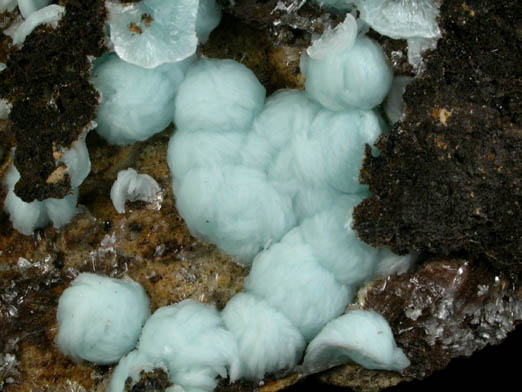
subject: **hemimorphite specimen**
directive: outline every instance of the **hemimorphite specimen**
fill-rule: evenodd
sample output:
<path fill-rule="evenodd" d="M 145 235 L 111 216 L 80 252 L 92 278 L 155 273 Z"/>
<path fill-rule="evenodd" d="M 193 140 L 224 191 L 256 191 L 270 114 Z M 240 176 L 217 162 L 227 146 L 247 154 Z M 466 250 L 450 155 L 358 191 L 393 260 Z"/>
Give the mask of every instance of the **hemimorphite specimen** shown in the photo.
<path fill-rule="evenodd" d="M 175 123 L 177 128 L 189 130 L 208 130 L 217 128 L 216 131 L 247 131 L 256 115 L 262 110 L 266 92 L 251 70 L 243 66 L 238 67 L 236 62 L 230 60 L 216 61 L 203 59 L 199 61 L 187 72 L 186 78 L 181 85 L 176 99 L 175 114 Z"/>
<path fill-rule="evenodd" d="M 233 335 L 237 342 L 239 352 L 240 372 L 241 377 L 254 380 L 263 378 L 264 374 L 271 373 L 284 368 L 290 368 L 299 361 L 302 356 L 306 343 L 300 332 L 283 314 L 272 307 L 265 301 L 249 293 L 240 293 L 230 300 L 221 314 L 227 328 Z"/>
<path fill-rule="evenodd" d="M 120 58 L 130 63 L 146 68 L 154 68 L 162 64 L 176 62 L 186 59 L 194 54 L 198 43 L 198 38 L 204 41 L 219 22 L 221 15 L 221 11 L 214 0 L 144 0 L 138 4 L 124 5 L 114 2 L 108 2 L 110 31 L 110 36 L 116 52 Z"/>
<path fill-rule="evenodd" d="M 69 223 L 77 213 L 78 187 L 85 179 L 90 171 L 91 165 L 85 141 L 86 135 L 94 124 L 90 124 L 88 128 L 80 135 L 79 139 L 72 143 L 71 148 L 55 151 L 58 164 L 65 164 L 63 173 L 67 173 L 71 181 L 72 193 L 61 199 L 49 198 L 42 201 L 35 200 L 29 203 L 25 202 L 15 194 L 14 188 L 21 176 L 13 163 L 9 169 L 4 179 L 4 185 L 9 189 L 3 206 L 9 215 L 14 228 L 23 234 L 28 235 L 32 234 L 35 229 L 44 227 L 51 221 L 56 228 L 62 227 Z M 58 173 L 62 167 L 57 167 Z"/>
<path fill-rule="evenodd" d="M 265 91 L 250 71 L 240 64 L 227 60 L 200 60 L 189 71 L 176 96 L 174 121 L 178 129 L 169 144 L 168 161 L 174 180 L 173 186 L 177 207 L 192 232 L 213 242 L 243 263 L 252 263 L 252 268 L 244 286 L 245 290 L 230 301 L 220 315 L 212 309 L 200 304 L 185 302 L 158 310 L 144 328 L 137 351 L 116 369 L 111 392 L 119 392 L 126 376 L 156 360 L 169 372 L 169 380 L 187 391 L 209 391 L 215 388 L 217 375 L 260 380 L 266 373 L 296 367 L 307 344 L 320 334 L 309 362 L 316 366 L 328 366 L 328 346 L 323 338 L 331 335 L 331 330 L 348 330 L 353 336 L 380 337 L 375 343 L 359 339 L 360 344 L 349 356 L 338 354 L 335 358 L 352 359 L 364 365 L 398 370 L 408 365 L 407 359 L 389 348 L 397 349 L 389 329 L 381 333 L 384 320 L 373 315 L 342 317 L 322 334 L 321 329 L 344 311 L 358 285 L 379 273 L 396 270 L 407 264 L 359 241 L 351 226 L 352 210 L 369 192 L 357 182 L 366 143 L 372 144 L 384 128 L 383 122 L 372 108 L 384 99 L 391 83 L 391 72 L 379 47 L 352 27 L 353 18 L 324 41 L 340 42 L 349 35 L 353 42 L 339 45 L 333 50 L 318 47 L 316 59 L 307 59 L 308 76 L 313 92 L 280 91 L 264 102 Z M 333 91 L 320 87 L 327 75 Z M 333 72 L 344 67 L 350 72 Z"/>
<path fill-rule="evenodd" d="M 48 0 L 18 0 L 18 7 L 22 16 L 26 19 L 33 13 L 48 5 L 52 1 Z"/>
<path fill-rule="evenodd" d="M 17 45 L 22 44 L 25 39 L 35 28 L 41 24 L 49 24 L 54 27 L 55 27 L 65 11 L 64 7 L 54 4 L 53 4 L 32 12 L 27 16 L 25 21 L 18 26 L 13 35 L 13 44 Z"/>
<path fill-rule="evenodd" d="M 307 348 L 304 360 L 304 368 L 308 371 L 318 371 L 350 361 L 354 361 L 369 369 L 401 370 L 410 364 L 408 359 L 395 343 L 392 332 L 386 320 L 375 311 L 353 310 L 329 323 L 316 337 Z"/>
<path fill-rule="evenodd" d="M 78 276 L 60 298 L 57 311 L 58 329 L 57 344 L 63 353 L 77 360 L 85 360 L 100 364 L 108 364 L 116 362 L 135 347 L 142 327 L 150 314 L 148 298 L 143 288 L 131 279 L 119 280 L 88 273 L 83 273 Z"/>
<path fill-rule="evenodd" d="M 440 1 L 436 0 L 359 0 L 353 1 L 341 0 L 315 0 L 315 2 L 343 13 L 350 10 L 352 5 L 359 11 L 361 20 L 368 24 L 371 28 L 383 35 L 396 39 L 408 39 L 408 61 L 418 71 L 422 69 L 422 54 L 425 50 L 435 48 L 437 41 L 441 35 L 436 19 L 439 14 Z"/>
<path fill-rule="evenodd" d="M 239 363 L 237 346 L 232 334 L 226 329 L 219 313 L 214 307 L 188 300 L 174 305 L 160 308 L 152 315 L 143 328 L 139 342 L 137 351 L 129 354 L 116 368 L 109 388 L 110 392 L 121 391 L 121 387 L 129 375 L 150 368 L 151 363 L 158 364 L 169 372 L 169 380 L 174 383 L 182 385 L 186 391 L 195 390 L 211 390 L 217 385 L 216 376 L 226 378 L 228 374 L 232 380 L 236 379 L 239 372 Z M 126 373 L 132 368 L 133 373 Z"/>
<path fill-rule="evenodd" d="M 144 140 L 166 128 L 172 120 L 172 113 L 175 95 L 179 85 L 183 79 L 186 70 L 192 61 L 192 57 L 178 63 L 168 63 L 153 69 L 147 69 L 130 64 L 122 60 L 113 53 L 103 57 L 96 62 L 91 80 L 101 95 L 101 103 L 97 111 L 97 132 L 109 142 L 118 145 L 125 145 Z"/>
<path fill-rule="evenodd" d="M 392 79 L 392 73 L 380 47 L 366 36 L 359 36 L 354 42 L 353 46 L 339 53 L 333 53 L 325 59 L 316 59 L 308 57 L 303 57 L 301 67 L 306 79 L 306 89 L 311 98 L 322 104 L 326 108 L 336 111 L 352 108 L 370 109 L 381 103 L 385 97 L 391 85 Z"/>
<path fill-rule="evenodd" d="M 42 201 L 33 201 L 29 203 L 22 201 L 14 192 L 15 183 L 20 179 L 20 174 L 14 165 L 11 165 L 4 179 L 4 185 L 9 189 L 4 203 L 4 207 L 9 216 L 14 228 L 23 234 L 28 235 L 32 234 L 35 229 L 45 227 L 50 221 L 57 229 L 69 223 L 76 214 L 76 207 L 78 196 L 77 189 L 73 189 L 73 193 L 62 199 L 49 198 Z"/>
<path fill-rule="evenodd" d="M 155 180 L 151 176 L 144 174 L 138 174 L 134 169 L 130 168 L 129 169 L 120 171 L 111 189 L 111 199 L 116 210 L 120 213 L 125 213 L 125 200 L 134 201 L 139 201 L 151 202 L 161 189 Z"/>
<path fill-rule="evenodd" d="M 357 181 L 365 143 L 373 143 L 381 131 L 381 123 L 374 111 L 356 110 L 332 112 L 311 101 L 304 92 L 281 92 L 268 99 L 263 113 L 264 90 L 247 68 L 231 61 L 202 60 L 190 70 L 177 95 L 175 120 L 178 130 L 169 144 L 168 162 L 174 176 L 174 186 L 178 208 L 192 232 L 213 242 L 242 262 L 248 263 L 271 241 L 278 241 L 297 223 L 315 212 L 323 202 L 329 203 L 339 197 L 339 192 L 357 193 L 365 190 Z"/>

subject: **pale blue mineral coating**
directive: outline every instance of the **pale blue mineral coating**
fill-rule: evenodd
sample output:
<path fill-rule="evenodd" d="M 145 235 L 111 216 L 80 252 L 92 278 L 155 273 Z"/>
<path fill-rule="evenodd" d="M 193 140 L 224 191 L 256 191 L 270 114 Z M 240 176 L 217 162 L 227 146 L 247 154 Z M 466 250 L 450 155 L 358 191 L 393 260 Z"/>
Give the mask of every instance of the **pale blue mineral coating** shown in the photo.
<path fill-rule="evenodd" d="M 144 327 L 137 353 L 122 362 L 116 370 L 117 387 L 109 392 L 120 392 L 125 374 L 136 374 L 137 361 L 149 366 L 153 358 L 168 370 L 169 380 L 185 391 L 197 392 L 211 391 L 216 385 L 218 376 L 259 380 L 268 372 L 294 368 L 300 361 L 307 342 L 315 342 L 307 354 L 306 368 L 329 367 L 330 352 L 336 360 L 353 360 L 365 366 L 398 370 L 408 365 L 408 360 L 396 346 L 386 321 L 374 315 L 352 313 L 341 317 L 359 285 L 379 274 L 402 271 L 410 262 L 362 244 L 352 229 L 352 210 L 369 192 L 357 182 L 366 144 L 373 144 L 386 125 L 373 109 L 382 102 L 391 85 L 391 71 L 379 46 L 364 36 L 358 35 L 346 46 L 337 35 L 360 34 L 351 20 L 325 40 L 336 43 L 333 51 L 319 45 L 304 62 L 308 91 L 280 91 L 265 101 L 265 91 L 251 72 L 242 65 L 228 60 L 202 60 L 192 65 L 176 96 L 174 119 L 177 129 L 169 144 L 168 156 L 177 208 L 193 234 L 211 241 L 242 263 L 253 263 L 244 285 L 245 291 L 232 298 L 220 314 L 207 306 L 190 301 L 159 309 Z M 342 346 L 339 354 L 329 340 L 338 330 L 350 335 L 337 341 Z"/>
<path fill-rule="evenodd" d="M 115 367 L 111 377 L 110 383 L 107 389 L 107 392 L 124 392 L 126 382 L 129 377 L 135 382 L 139 381 L 141 371 L 150 372 L 156 369 L 161 369 L 166 372 L 169 372 L 164 362 L 160 359 L 154 359 L 150 358 L 143 353 L 137 350 L 135 350 L 122 357 L 117 366 Z"/>
<path fill-rule="evenodd" d="M 20 174 L 14 165 L 11 165 L 4 178 L 4 184 L 7 188 L 8 192 L 4 204 L 4 209 L 8 214 L 14 228 L 21 233 L 25 235 L 31 235 L 35 229 L 45 227 L 51 221 L 56 228 L 63 227 L 70 222 L 77 212 L 77 206 L 78 192 L 77 188 L 73 188 L 71 194 L 61 199 L 50 198 L 42 201 L 35 200 L 28 203 L 19 198 L 14 192 L 15 185 L 20 178 Z"/>
<path fill-rule="evenodd" d="M 265 89 L 257 79 L 253 72 L 246 67 L 231 60 L 220 60 L 202 59 L 193 65 L 188 71 L 184 80 L 179 89 L 176 99 L 174 120 L 177 128 L 185 131 L 202 130 L 207 130 L 215 133 L 235 131 L 247 131 L 256 115 L 262 110 L 266 93 Z"/>
<path fill-rule="evenodd" d="M 372 145 L 382 130 L 382 121 L 373 110 L 348 110 L 337 112 L 327 110 L 313 101 L 304 92 L 286 91 L 277 93 L 268 99 L 263 109 L 264 89 L 246 67 L 229 60 L 201 60 L 189 70 L 176 98 L 175 122 L 178 129 L 169 144 L 168 162 L 174 177 L 174 189 L 178 209 L 193 233 L 214 243 L 243 263 L 250 263 L 256 255 L 270 243 L 279 241 L 292 227 L 332 202 L 343 193 L 363 193 L 367 190 L 357 182 L 366 142 Z"/>
<path fill-rule="evenodd" d="M 318 371 L 350 361 L 354 361 L 369 369 L 403 370 L 411 363 L 401 350 L 396 346 L 392 332 L 386 320 L 375 311 L 353 310 L 329 323 L 314 339 L 307 348 L 303 366 L 308 371 Z"/>
<path fill-rule="evenodd" d="M 71 147 L 63 151 L 63 157 L 61 161 L 67 166 L 67 172 L 69 175 L 72 187 L 76 188 L 80 186 L 89 174 L 91 169 L 91 163 L 86 143 L 87 131 L 83 132 L 77 140 L 72 143 Z M 91 127 L 95 127 L 93 123 Z"/>
<path fill-rule="evenodd" d="M 327 57 L 336 52 L 343 52 L 354 46 L 359 30 L 358 22 L 351 14 L 347 14 L 343 23 L 338 24 L 334 29 L 327 28 L 323 34 L 318 38 L 312 40 L 312 45 L 307 48 L 306 52 L 311 58 L 318 59 L 322 59 Z"/>
<path fill-rule="evenodd" d="M 218 311 L 213 307 L 189 300 L 177 304 L 160 308 L 151 316 L 143 328 L 137 349 L 122 360 L 115 370 L 109 392 L 122 391 L 121 387 L 128 376 L 134 377 L 141 370 L 150 368 L 151 364 L 158 364 L 167 371 L 171 382 L 182 385 L 185 390 L 192 390 L 196 389 L 211 390 L 217 385 L 216 377 L 236 379 L 239 374 L 239 357 L 236 342 L 231 334 L 226 328 Z"/>
<path fill-rule="evenodd" d="M 114 2 L 108 2 L 110 31 L 110 37 L 116 52 L 120 58 L 130 63 L 146 68 L 154 68 L 162 64 L 181 61 L 193 55 L 197 49 L 198 39 L 206 40 L 211 31 L 217 26 L 221 17 L 221 12 L 215 0 L 144 0 L 138 4 L 124 5 Z"/>
<path fill-rule="evenodd" d="M 34 12 L 39 10 L 48 5 L 52 1 L 48 0 L 19 0 L 17 1 L 19 10 L 22 16 L 26 19 Z"/>
<path fill-rule="evenodd" d="M 172 110 L 177 89 L 183 79 L 186 70 L 193 58 L 175 63 L 169 63 L 153 69 L 147 69 L 130 64 L 122 60 L 112 53 L 96 61 L 93 71 L 92 82 L 101 95 L 101 102 L 97 112 L 97 132 L 111 144 L 126 145 L 145 140 L 156 133 L 165 129 L 172 122 Z"/>
<path fill-rule="evenodd" d="M 108 364 L 117 362 L 124 355 L 131 351 L 136 345 L 142 326 L 150 315 L 149 300 L 143 288 L 137 283 L 128 278 L 120 280 L 89 273 L 83 273 L 78 276 L 64 292 L 60 298 L 57 311 L 58 329 L 58 335 L 56 341 L 61 351 L 66 355 L 76 360 L 84 360 L 100 364 Z"/>
<path fill-rule="evenodd" d="M 274 372 L 281 369 L 293 367 L 301 358 L 305 347 L 305 340 L 297 328 L 280 312 L 275 309 L 262 299 L 250 293 L 240 293 L 230 300 L 223 311 L 222 316 L 226 326 L 236 339 L 238 344 L 240 365 L 240 377 L 251 380 L 261 380 L 265 374 Z"/>
<path fill-rule="evenodd" d="M 392 72 L 379 45 L 365 36 L 358 36 L 353 46 L 339 53 L 335 53 L 323 59 L 315 59 L 305 56 L 302 61 L 302 71 L 306 79 L 305 85 L 307 93 L 315 100 L 328 109 L 335 111 L 350 109 L 370 109 L 380 104 L 384 99 L 391 85 L 392 79 Z"/>
<path fill-rule="evenodd" d="M 315 255 L 312 246 L 305 242 L 298 227 L 291 231 L 279 242 L 257 256 L 245 285 L 246 290 L 253 293 L 262 298 L 274 308 L 287 317 L 295 327 L 299 330 L 306 341 L 310 341 L 322 328 L 328 321 L 341 314 L 352 299 L 352 288 L 337 281 L 334 274 L 322 267 Z"/>

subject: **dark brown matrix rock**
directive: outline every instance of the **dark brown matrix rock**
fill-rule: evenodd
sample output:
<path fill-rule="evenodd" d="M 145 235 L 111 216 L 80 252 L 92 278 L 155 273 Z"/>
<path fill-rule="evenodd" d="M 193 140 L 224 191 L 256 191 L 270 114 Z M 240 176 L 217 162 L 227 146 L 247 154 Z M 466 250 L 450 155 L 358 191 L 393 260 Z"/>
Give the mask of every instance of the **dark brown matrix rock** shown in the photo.
<path fill-rule="evenodd" d="M 106 14 L 105 4 L 103 0 L 82 1 L 78 0 L 70 0 L 60 3 L 65 6 L 65 12 L 55 30 L 46 25 L 39 25 L 25 40 L 22 48 L 11 47 L 11 52 L 6 61 L 7 68 L 0 74 L 0 97 L 7 99 L 12 105 L 9 130 L 16 142 L 15 165 L 21 176 L 15 187 L 15 192 L 23 201 L 43 200 L 50 197 L 62 198 L 71 192 L 70 180 L 67 174 L 54 180 L 52 175 L 58 167 L 56 155 L 63 148 L 68 148 L 95 117 L 96 108 L 98 104 L 98 94 L 89 81 L 91 66 L 88 56 L 99 57 L 104 53 L 104 26 Z"/>
<path fill-rule="evenodd" d="M 472 259 L 485 258 L 501 267 L 522 264 L 522 129 L 522 4 L 516 0 L 491 1 L 487 0 L 446 0 L 442 6 L 440 25 L 444 32 L 436 50 L 427 56 L 425 72 L 408 87 L 404 96 L 405 108 L 403 119 L 377 141 L 380 154 L 377 158 L 367 153 L 360 180 L 369 185 L 374 196 L 360 204 L 355 211 L 355 228 L 363 240 L 374 246 L 387 246 L 399 254 L 416 251 L 441 255 L 458 254 Z"/>

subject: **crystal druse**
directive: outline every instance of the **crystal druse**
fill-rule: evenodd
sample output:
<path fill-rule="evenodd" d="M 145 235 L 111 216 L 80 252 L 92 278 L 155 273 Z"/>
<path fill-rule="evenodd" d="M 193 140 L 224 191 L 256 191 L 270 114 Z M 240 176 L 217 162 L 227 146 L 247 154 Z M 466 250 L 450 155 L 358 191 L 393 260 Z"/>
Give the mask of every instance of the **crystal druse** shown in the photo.
<path fill-rule="evenodd" d="M 93 79 L 102 96 L 98 120 L 109 133 L 117 129 L 108 139 L 114 143 L 125 144 L 139 139 L 132 129 L 145 122 L 156 121 L 146 104 L 160 101 L 158 118 L 164 123 L 152 126 L 149 136 L 167 125 L 169 109 L 177 129 L 169 144 L 168 161 L 174 181 L 173 186 L 177 208 L 193 234 L 214 243 L 242 263 L 253 265 L 242 294 L 236 295 L 220 313 L 212 306 L 186 301 L 158 309 L 144 325 L 136 350 L 122 358 L 111 379 L 110 392 L 123 391 L 130 376 L 131 384 L 139 381 L 140 373 L 158 368 L 167 373 L 170 382 L 187 391 L 210 391 L 216 387 L 218 378 L 260 380 L 268 373 L 295 368 L 304 356 L 303 371 L 319 370 L 350 360 L 375 369 L 401 370 L 410 364 L 396 344 L 386 321 L 376 313 L 360 311 L 336 319 L 353 299 L 355 289 L 366 280 L 396 271 L 397 263 L 407 267 L 412 257 L 394 259 L 385 249 L 373 249 L 359 241 L 351 226 L 351 210 L 368 195 L 367 188 L 357 182 L 366 143 L 371 145 L 387 126 L 374 108 L 384 100 L 392 84 L 392 73 L 379 46 L 364 35 L 364 24 L 347 15 L 344 23 L 312 46 L 302 60 L 302 70 L 307 79 L 306 91 L 280 91 L 265 100 L 265 89 L 247 67 L 230 60 L 185 60 L 179 73 L 175 62 L 148 69 L 157 59 L 152 49 L 153 61 L 132 66 L 114 55 L 96 67 Z M 179 77 L 169 78 L 170 69 L 175 69 Z M 138 94 L 137 103 L 127 101 Z M 158 88 L 165 89 L 158 96 L 154 94 Z M 153 35 L 142 39 L 158 41 Z M 328 46 L 329 41 L 343 43 Z M 135 11 L 144 12 L 141 4 Z M 133 87 L 130 80 L 140 81 Z"/>

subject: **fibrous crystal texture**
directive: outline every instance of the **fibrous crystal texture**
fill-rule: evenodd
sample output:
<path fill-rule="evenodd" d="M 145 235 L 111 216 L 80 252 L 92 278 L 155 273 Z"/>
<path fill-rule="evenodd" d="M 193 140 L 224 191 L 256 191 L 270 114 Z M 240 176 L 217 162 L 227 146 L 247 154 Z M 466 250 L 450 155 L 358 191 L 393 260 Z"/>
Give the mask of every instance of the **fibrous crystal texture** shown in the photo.
<path fill-rule="evenodd" d="M 191 64 L 192 58 L 174 63 L 168 63 L 153 69 L 147 69 L 123 61 L 116 54 L 111 53 L 96 61 L 91 81 L 100 93 L 101 103 L 97 111 L 97 126 L 96 131 L 110 143 L 118 145 L 125 145 L 144 140 L 166 128 L 172 122 L 172 112 L 174 105 L 174 98 L 179 85 L 183 79 L 186 68 Z"/>
<path fill-rule="evenodd" d="M 354 310 L 332 321 L 325 327 L 308 347 L 304 360 L 304 367 L 327 363 L 332 366 L 345 363 L 349 360 L 353 360 L 369 369 L 401 370 L 409 365 L 409 361 L 402 351 L 396 346 L 392 332 L 386 320 L 381 315 L 372 311 Z M 312 369 L 315 371 L 323 369 Z"/>
<path fill-rule="evenodd" d="M 57 344 L 63 353 L 77 360 L 86 360 L 99 364 L 107 364 L 116 362 L 135 347 L 143 324 L 150 315 L 149 300 L 143 288 L 131 279 L 119 280 L 88 273 L 83 273 L 78 276 L 60 298 L 57 311 L 58 328 Z"/>
<path fill-rule="evenodd" d="M 351 210 L 368 195 L 367 188 L 357 183 L 366 144 L 373 144 L 386 125 L 374 109 L 385 98 L 391 83 L 391 71 L 379 46 L 359 32 L 355 20 L 350 15 L 343 25 L 321 41 L 302 62 L 308 80 L 307 91 L 279 91 L 265 101 L 265 89 L 245 66 L 230 60 L 199 60 L 189 68 L 171 107 L 177 129 L 169 144 L 168 161 L 174 181 L 173 186 L 177 207 L 193 234 L 211 241 L 242 263 L 253 265 L 244 287 L 246 291 L 234 297 L 220 313 L 213 307 L 189 301 L 158 309 L 144 327 L 136 350 L 128 354 L 115 369 L 109 391 L 121 392 L 129 375 L 132 383 L 138 383 L 140 371 L 158 368 L 168 373 L 169 381 L 186 391 L 211 391 L 217 384 L 217 376 L 261 380 L 266 373 L 294 367 L 301 361 L 307 344 L 332 320 L 343 313 L 358 286 L 374 276 L 397 270 L 409 263 L 410 258 L 395 259 L 387 251 L 371 248 L 359 241 L 351 226 Z M 388 328 L 380 338 L 382 342 L 365 342 L 347 355 L 343 349 L 332 357 L 337 361 L 341 357 L 369 366 L 398 370 L 410 364 L 396 345 Z M 344 329 L 366 337 L 383 328 L 385 320 L 362 311 L 360 322 L 351 322 L 359 313 L 336 321 L 322 336 L 329 337 L 331 330 Z M 325 350 L 335 350 L 322 337 L 315 346 L 321 349 L 306 362 L 309 367 L 328 367 L 330 356 L 320 354 Z M 338 343 L 350 345 L 353 341 Z"/>
<path fill-rule="evenodd" d="M 367 189 L 357 181 L 366 142 L 372 144 L 384 128 L 384 123 L 372 109 L 384 99 L 391 83 L 391 72 L 378 45 L 364 36 L 357 36 L 357 29 L 339 29 L 337 33 L 352 41 L 352 45 L 321 53 L 321 59 L 305 59 L 306 73 L 312 86 L 329 83 L 338 87 L 328 95 L 326 90 L 317 89 L 322 93 L 280 91 L 265 101 L 265 90 L 247 68 L 229 60 L 200 60 L 189 70 L 176 98 L 174 122 L 178 128 L 169 145 L 168 160 L 174 179 L 173 186 L 178 209 L 193 233 L 211 241 L 244 263 L 252 263 L 252 269 L 245 285 L 245 292 L 232 299 L 222 312 L 224 325 L 234 338 L 226 343 L 229 352 L 236 350 L 240 360 L 238 370 L 230 363 L 225 368 L 231 378 L 262 379 L 265 373 L 293 367 L 299 362 L 306 346 L 328 322 L 340 315 L 351 300 L 355 287 L 376 274 L 381 260 L 386 260 L 386 268 L 397 268 L 397 263 L 386 252 L 368 247 L 358 240 L 351 226 L 351 209 L 367 195 Z M 396 347 L 390 332 L 381 337 L 386 346 L 377 343 L 364 347 L 346 357 L 361 363 L 397 370 L 410 364 L 404 354 L 391 355 Z M 169 368 L 169 379 L 187 390 L 211 390 L 215 384 L 210 382 L 219 373 L 209 364 L 182 369 L 178 367 Z M 371 314 L 363 317 L 360 327 L 368 331 L 379 331 L 385 321 Z M 157 351 L 142 359 L 144 368 L 153 360 L 169 361 L 168 354 Z M 327 366 L 328 356 L 311 356 L 310 366 Z M 136 357 L 148 351 L 142 337 Z M 353 317 L 338 322 L 349 330 L 357 323 L 349 324 Z M 172 330 L 182 334 L 184 326 L 173 326 Z M 342 73 L 318 71 L 342 68 Z M 270 327 L 262 327 L 264 319 L 270 320 Z M 323 97 L 327 107 L 321 105 Z"/>

